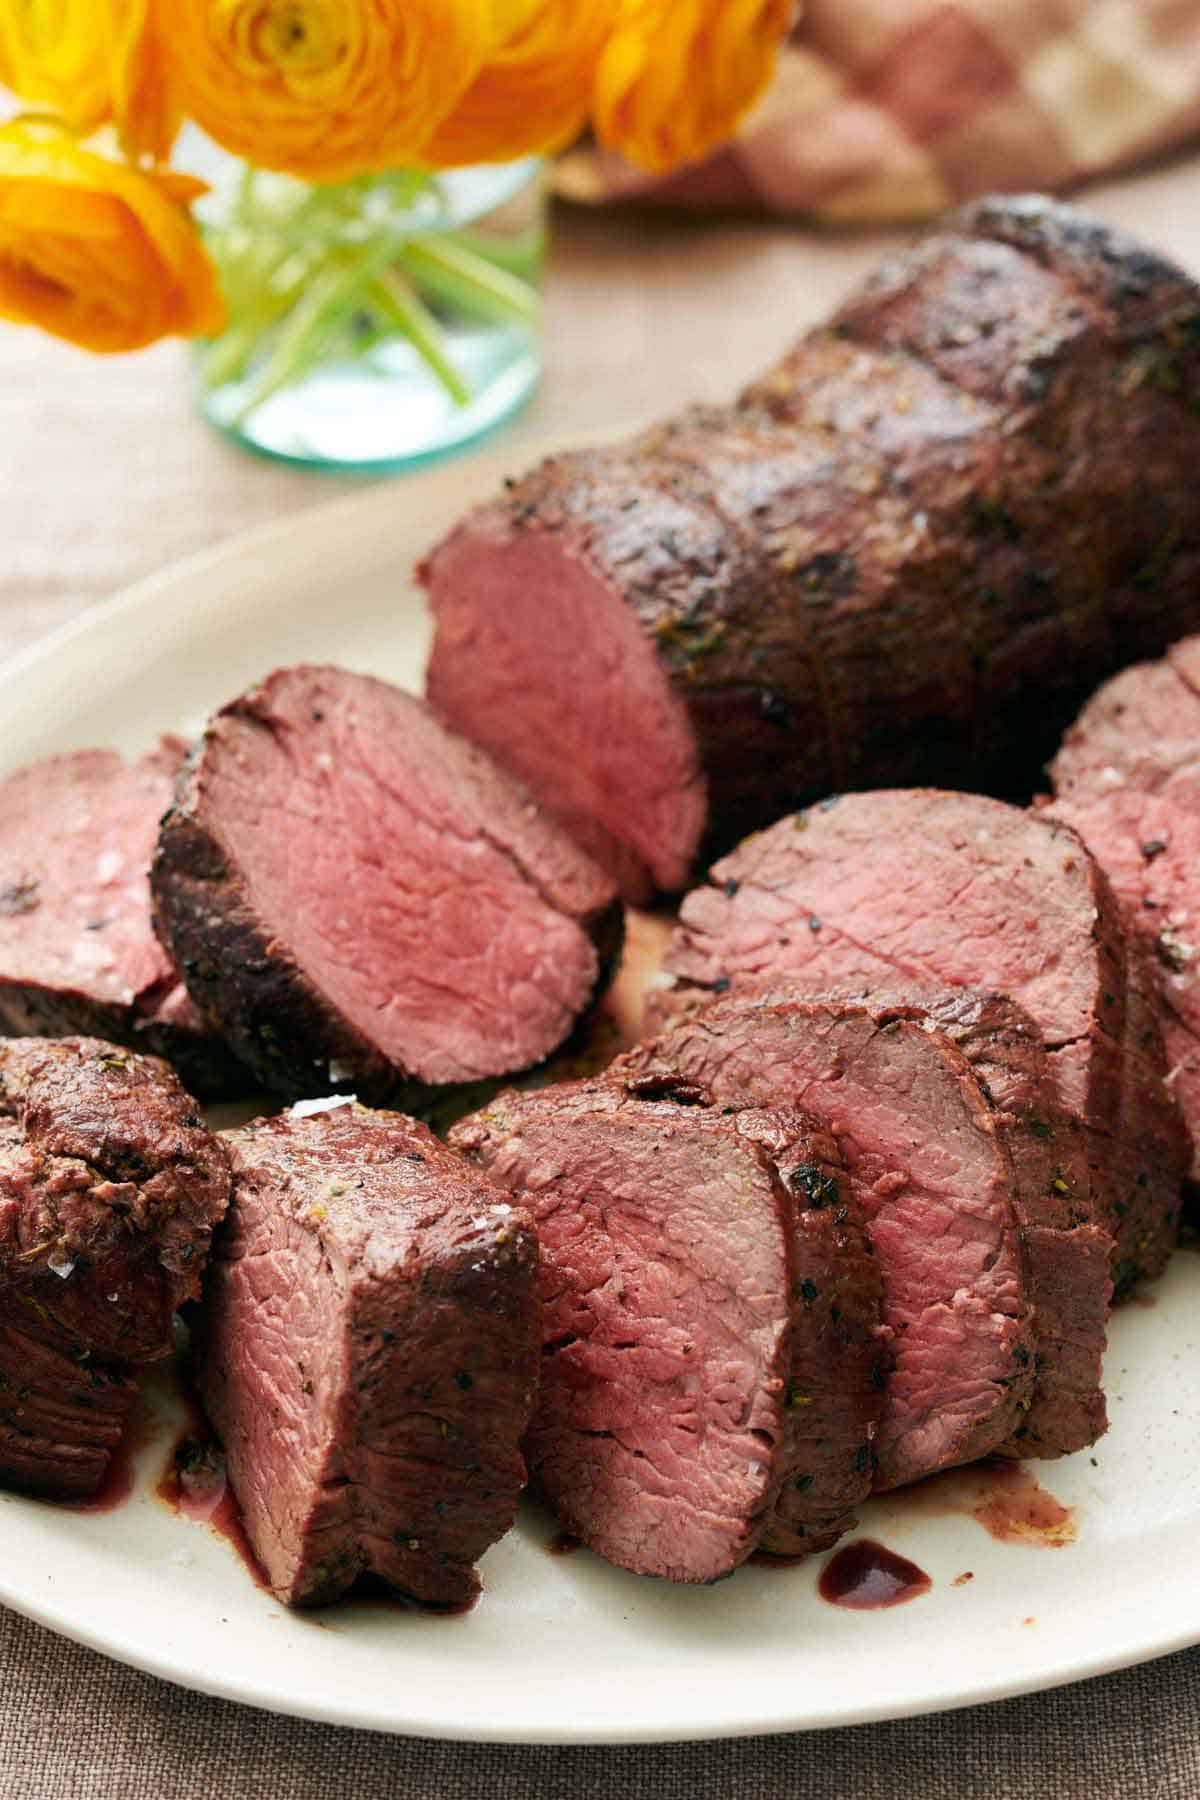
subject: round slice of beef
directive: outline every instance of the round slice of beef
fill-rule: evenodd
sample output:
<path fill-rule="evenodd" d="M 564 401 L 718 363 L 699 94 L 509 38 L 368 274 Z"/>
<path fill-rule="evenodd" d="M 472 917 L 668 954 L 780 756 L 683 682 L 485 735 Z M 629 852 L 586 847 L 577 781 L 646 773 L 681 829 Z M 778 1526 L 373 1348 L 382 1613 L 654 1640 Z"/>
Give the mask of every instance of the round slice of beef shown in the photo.
<path fill-rule="evenodd" d="M 526 1219 L 417 1121 L 346 1102 L 319 1110 L 298 1109 L 224 1134 L 234 1167 L 234 1204 L 218 1240 L 191 1346 L 199 1393 L 227 1454 L 228 1473 L 252 1546 L 277 1597 L 291 1605 L 327 1604 L 368 1573 L 429 1606 L 462 1607 L 480 1591 L 475 1562 L 511 1525 L 526 1472 L 519 1447 L 539 1376 L 540 1314 L 536 1290 L 537 1243 Z"/>
<path fill-rule="evenodd" d="M 285 1096 L 342 1088 L 373 1096 L 484 1079 L 537 1064 L 565 1039 L 597 990 L 620 933 L 613 884 L 484 754 L 445 730 L 423 703 L 380 681 L 325 666 L 279 670 L 224 709 L 209 725 L 163 824 L 152 876 L 159 926 L 195 995 L 262 1081 Z"/>
<path fill-rule="evenodd" d="M 542 1250 L 543 1379 L 526 1446 L 531 1472 L 570 1531 L 619 1566 L 688 1583 L 718 1580 L 760 1547 L 798 1554 L 831 1544 L 852 1522 L 851 1508 L 870 1490 L 873 1436 L 880 1406 L 879 1280 L 840 1176 L 834 1147 L 812 1121 L 786 1110 L 734 1120 L 704 1106 L 703 1096 L 663 1083 L 673 1098 L 632 1098 L 611 1082 L 570 1083 L 529 1095 L 507 1094 L 456 1128 L 451 1138 L 536 1219 Z"/>
<path fill-rule="evenodd" d="M 1039 1028 L 1063 1104 L 1080 1118 L 1087 1133 L 1096 1219 L 1113 1233 L 1116 1269 L 1128 1265 L 1138 1277 L 1160 1273 L 1174 1241 L 1181 1172 L 1166 1138 L 1142 1133 L 1137 1119 L 1161 1113 L 1162 1066 L 1154 1070 L 1147 1057 L 1126 1066 L 1128 956 L 1122 912 L 1100 868 L 1069 826 L 980 796 L 916 789 L 843 796 L 776 823 L 714 867 L 708 885 L 687 896 L 667 966 L 681 987 L 710 994 L 748 983 L 830 992 L 911 981 L 1005 994 L 1022 1006 Z M 1141 1197 L 1135 1225 L 1130 1209 L 1130 1179 Z"/>
<path fill-rule="evenodd" d="M 0 1039 L 0 1278 L 8 1317 L 25 1332 L 78 1357 L 139 1364 L 173 1353 L 172 1319 L 179 1305 L 197 1297 L 213 1230 L 229 1202 L 229 1163 L 220 1141 L 206 1129 L 194 1102 L 165 1063 L 98 1040 Z"/>
<path fill-rule="evenodd" d="M 1163 661 L 1130 667 L 1100 689 L 1068 732 L 1050 770 L 1056 795 L 1050 811 L 1079 831 L 1125 905 L 1130 928 L 1146 944 L 1154 963 L 1150 985 L 1160 993 L 1171 1085 L 1191 1131 L 1191 1179 L 1200 1179 L 1200 879 L 1195 872 L 1200 865 L 1200 637 L 1175 644 Z"/>
<path fill-rule="evenodd" d="M 130 765 L 112 751 L 95 750 L 59 755 L 20 770 L 0 782 L 0 1031 L 15 1035 L 88 1033 L 172 1060 L 194 1092 L 212 1096 L 246 1087 L 250 1079 L 189 998 L 176 967 L 153 933 L 148 873 L 161 817 L 169 805 L 186 745 L 166 739 L 155 752 Z"/>
<path fill-rule="evenodd" d="M 1013 1194 L 1013 1167 L 992 1111 L 966 1059 L 943 1035 L 870 1004 L 732 997 L 713 1005 L 615 1063 L 610 1075 L 627 1081 L 658 1077 L 689 1081 L 728 1109 L 799 1106 L 827 1120 L 848 1169 L 881 1268 L 885 1322 L 893 1334 L 894 1362 L 887 1384 L 877 1446 L 877 1486 L 888 1489 L 994 1452 L 1011 1437 L 1028 1406 L 1034 1382 L 1033 1326 Z"/>

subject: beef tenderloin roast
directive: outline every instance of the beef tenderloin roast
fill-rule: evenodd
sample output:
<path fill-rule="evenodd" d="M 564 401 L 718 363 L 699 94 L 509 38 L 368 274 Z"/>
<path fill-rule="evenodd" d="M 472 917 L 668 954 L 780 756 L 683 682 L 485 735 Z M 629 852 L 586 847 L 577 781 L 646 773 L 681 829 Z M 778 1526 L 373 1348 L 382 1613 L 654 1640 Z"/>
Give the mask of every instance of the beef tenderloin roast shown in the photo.
<path fill-rule="evenodd" d="M 966 208 L 920 244 L 894 258 L 733 407 L 705 410 L 616 449 L 555 457 L 463 522 L 422 566 L 436 627 L 426 690 L 441 714 L 511 768 L 615 875 L 628 898 L 683 885 L 702 845 L 720 846 L 829 789 L 921 780 L 1028 795 L 1056 735 L 1091 686 L 1130 654 L 1158 653 L 1190 623 L 1200 571 L 1200 522 L 1189 496 L 1200 421 L 1189 399 L 1200 383 L 1200 287 L 1132 240 L 1053 201 L 1009 196 Z"/>
<path fill-rule="evenodd" d="M 159 927 L 195 995 L 262 1081 L 285 1097 L 347 1089 L 372 1098 L 514 1072 L 543 1059 L 566 1037 L 594 995 L 620 934 L 612 882 L 482 753 L 442 728 L 423 703 L 382 682 L 327 666 L 281 669 L 224 708 L 209 725 L 163 824 L 152 877 Z"/>

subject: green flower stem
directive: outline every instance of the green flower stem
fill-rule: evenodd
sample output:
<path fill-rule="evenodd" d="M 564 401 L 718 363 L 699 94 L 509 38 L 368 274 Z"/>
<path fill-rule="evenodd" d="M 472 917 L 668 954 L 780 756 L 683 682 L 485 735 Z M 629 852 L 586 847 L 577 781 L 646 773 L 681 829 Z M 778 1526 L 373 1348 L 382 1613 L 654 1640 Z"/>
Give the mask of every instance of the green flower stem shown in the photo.
<path fill-rule="evenodd" d="M 365 357 L 388 340 L 405 339 L 456 404 L 464 407 L 475 397 L 453 358 L 452 341 L 440 322 L 440 314 L 537 330 L 542 302 L 537 287 L 545 233 L 535 226 L 507 239 L 479 229 L 439 230 L 439 213 L 447 224 L 446 204 L 434 176 L 420 170 L 400 170 L 325 186 L 310 186 L 245 166 L 224 217 L 217 213 L 208 227 L 210 246 L 220 270 L 231 322 L 203 356 L 201 378 L 214 390 L 238 385 L 244 397 L 235 426 L 277 391 L 303 378 L 324 360 Z M 412 210 L 421 201 L 420 223 Z"/>
<path fill-rule="evenodd" d="M 395 260 L 398 247 L 396 239 L 383 238 L 349 261 L 335 261 L 316 271 L 281 326 L 275 346 L 234 423 L 240 425 L 264 400 L 308 371 L 321 360 L 336 331 L 348 323 L 352 314 L 362 303 L 363 294 L 388 263 Z"/>
<path fill-rule="evenodd" d="M 440 236 L 438 242 L 456 246 L 486 262 L 532 284 L 537 280 L 545 253 L 545 231 L 540 227 L 506 238 L 465 228 Z"/>
<path fill-rule="evenodd" d="M 458 243 L 433 237 L 411 239 L 400 252 L 399 263 L 425 295 L 460 311 L 489 321 L 500 319 L 535 328 L 540 320 L 541 299 L 534 287 Z"/>
<path fill-rule="evenodd" d="M 368 288 L 365 297 L 368 305 L 380 313 L 393 327 L 407 338 L 457 405 L 466 406 L 472 398 L 471 391 L 450 359 L 446 349 L 445 340 L 436 320 L 414 290 L 397 271 L 391 270 L 384 274 Z"/>
<path fill-rule="evenodd" d="M 203 376 L 208 385 L 214 388 L 243 379 L 267 331 L 277 325 L 297 302 L 307 285 L 312 273 L 311 267 L 306 266 L 286 284 L 274 280 L 275 269 L 268 271 L 261 286 L 252 290 L 253 298 L 232 309 L 233 321 L 212 345 L 204 359 Z M 283 265 L 291 258 L 289 253 L 279 260 Z"/>

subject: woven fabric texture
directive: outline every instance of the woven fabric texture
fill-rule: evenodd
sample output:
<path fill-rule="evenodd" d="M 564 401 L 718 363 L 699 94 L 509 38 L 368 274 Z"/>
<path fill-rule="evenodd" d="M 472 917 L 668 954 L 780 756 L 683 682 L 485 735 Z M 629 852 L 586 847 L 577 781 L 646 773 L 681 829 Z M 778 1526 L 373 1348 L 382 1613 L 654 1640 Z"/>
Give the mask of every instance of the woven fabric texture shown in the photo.
<path fill-rule="evenodd" d="M 559 185 L 572 198 L 593 199 L 634 194 L 692 205 L 734 205 L 803 213 L 835 224 L 925 218 L 970 195 L 993 190 L 1062 190 L 1185 143 L 1200 131 L 1200 4 L 1185 0 L 808 0 L 794 40 L 783 55 L 775 84 L 733 145 L 705 164 L 658 183 L 590 150 L 576 152 L 562 162 Z"/>
<path fill-rule="evenodd" d="M 1088 1683 L 968 1711 L 833 1732 L 659 1747 L 485 1746 L 390 1738 L 276 1717 L 182 1691 L 78 1648 L 9 1613 L 0 1613 L 0 1795 L 5 1800 L 377 1800 L 714 1800 L 1060 1800 L 1195 1800 L 1200 1791 L 1200 1650 Z"/>

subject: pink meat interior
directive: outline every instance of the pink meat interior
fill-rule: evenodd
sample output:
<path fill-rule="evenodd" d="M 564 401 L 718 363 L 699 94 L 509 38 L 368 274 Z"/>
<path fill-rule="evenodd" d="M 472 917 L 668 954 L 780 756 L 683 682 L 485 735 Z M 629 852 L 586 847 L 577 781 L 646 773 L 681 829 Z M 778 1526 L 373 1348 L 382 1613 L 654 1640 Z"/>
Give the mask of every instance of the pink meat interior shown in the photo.
<path fill-rule="evenodd" d="M 169 745 L 132 766 L 110 751 L 83 751 L 46 760 L 19 772 L 0 785 L 0 979 L 86 993 L 94 1000 L 132 1007 L 144 993 L 176 980 L 173 965 L 152 932 L 147 874 L 161 817 L 170 803 L 182 745 Z"/>
<path fill-rule="evenodd" d="M 213 726 L 201 772 L 201 807 L 246 883 L 250 908 L 277 946 L 288 952 L 323 998 L 396 1062 L 428 1082 L 460 1081 L 522 1068 L 541 1059 L 564 1038 L 595 987 L 599 962 L 587 928 L 612 897 L 607 879 L 480 753 L 445 731 L 420 702 L 365 677 L 303 669 L 283 672 Z"/>
<path fill-rule="evenodd" d="M 705 822 L 707 798 L 688 717 L 629 606 L 589 563 L 587 533 L 583 526 L 555 532 L 515 531 L 500 512 L 482 512 L 469 521 L 432 557 L 427 575 L 437 631 L 427 677 L 428 698 L 455 728 L 471 735 L 538 794 L 581 844 L 612 870 L 628 900 L 646 899 L 649 889 L 679 890 L 687 881 Z"/>
<path fill-rule="evenodd" d="M 878 1442 L 879 1486 L 897 1485 L 952 1462 L 967 1439 L 978 1456 L 1004 1439 L 1007 1418 L 1002 1403 L 1021 1329 L 1019 1250 L 1008 1194 L 1009 1171 L 977 1091 L 958 1055 L 907 1020 L 881 1029 L 866 1014 L 834 1006 L 731 1002 L 679 1027 L 664 1041 L 663 1054 L 674 1069 L 708 1088 L 718 1103 L 795 1106 L 827 1120 L 838 1140 L 868 1221 L 884 1281 L 884 1317 L 894 1333 L 895 1367 L 888 1384 Z M 996 1415 L 994 1445 L 977 1442 L 978 1428 Z"/>

